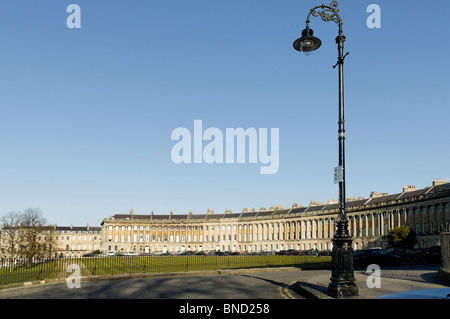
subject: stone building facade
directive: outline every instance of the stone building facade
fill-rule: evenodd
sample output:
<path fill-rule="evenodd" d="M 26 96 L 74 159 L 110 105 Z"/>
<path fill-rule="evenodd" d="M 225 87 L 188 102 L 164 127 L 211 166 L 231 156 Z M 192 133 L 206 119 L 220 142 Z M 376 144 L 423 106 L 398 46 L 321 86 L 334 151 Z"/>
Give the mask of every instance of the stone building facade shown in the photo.
<path fill-rule="evenodd" d="M 101 249 L 101 234 L 102 230 L 101 227 L 93 227 L 88 225 L 84 226 L 54 226 L 54 231 L 53 235 L 56 246 L 54 256 L 67 257 L 79 257 L 91 252 Z"/>
<path fill-rule="evenodd" d="M 43 247 L 43 251 L 36 257 L 80 257 L 87 253 L 101 249 L 101 239 L 102 227 L 92 227 L 88 225 L 84 226 L 63 226 L 52 225 L 41 227 L 36 241 Z M 16 235 L 11 236 L 3 229 L 0 235 L 0 258 L 20 258 L 19 250 L 20 240 L 20 228 L 15 231 Z M 12 247 L 11 241 L 14 237 L 14 253 L 11 253 Z"/>
<path fill-rule="evenodd" d="M 295 204 L 289 210 L 278 206 L 267 210 L 262 208 L 258 211 L 245 209 L 239 213 L 227 211 L 223 214 L 216 214 L 209 209 L 206 214 L 158 214 L 138 215 L 132 211 L 128 214 L 117 214 L 104 219 L 101 224 L 101 251 L 120 252 L 151 253 L 160 252 L 178 253 L 186 251 L 215 251 L 248 252 L 273 251 L 290 249 L 328 251 L 332 249 L 332 239 L 334 235 L 336 219 L 338 215 L 338 201 L 329 200 L 326 204 L 313 202 L 306 208 Z M 404 186 L 402 192 L 392 194 L 372 192 L 369 198 L 348 198 L 346 205 L 350 232 L 355 250 L 370 247 L 387 247 L 386 235 L 390 229 L 403 225 L 408 226 L 418 234 L 417 248 L 423 248 L 439 245 L 439 233 L 450 226 L 450 183 L 446 180 L 435 179 L 432 186 L 417 190 L 414 186 Z"/>

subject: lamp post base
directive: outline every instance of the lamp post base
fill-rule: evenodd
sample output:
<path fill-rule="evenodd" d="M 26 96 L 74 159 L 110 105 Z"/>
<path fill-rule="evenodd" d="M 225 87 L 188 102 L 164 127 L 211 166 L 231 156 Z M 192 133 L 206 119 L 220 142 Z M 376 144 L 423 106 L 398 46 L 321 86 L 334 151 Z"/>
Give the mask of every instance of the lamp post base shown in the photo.
<path fill-rule="evenodd" d="M 351 246 L 352 242 L 351 237 L 344 235 L 338 233 L 333 239 L 332 262 L 332 275 L 328 288 L 328 293 L 331 297 L 338 298 L 350 297 L 358 295 L 358 288 L 356 285 L 353 270 L 353 250 Z"/>
<path fill-rule="evenodd" d="M 328 295 L 335 298 L 343 298 L 347 297 L 358 296 L 359 292 L 357 287 L 355 283 L 335 283 L 331 282 L 328 287 Z"/>

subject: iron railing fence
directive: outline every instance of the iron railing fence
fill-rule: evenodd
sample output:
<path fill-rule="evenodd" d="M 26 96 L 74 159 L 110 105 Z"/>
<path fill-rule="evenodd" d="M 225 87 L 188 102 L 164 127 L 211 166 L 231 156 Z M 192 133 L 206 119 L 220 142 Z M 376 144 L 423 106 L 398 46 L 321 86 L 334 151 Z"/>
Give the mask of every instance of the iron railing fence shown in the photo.
<path fill-rule="evenodd" d="M 99 276 L 107 276 L 135 274 L 184 272 L 264 267 L 280 267 L 287 266 L 305 269 L 322 269 L 331 267 L 331 256 L 258 255 L 186 255 L 164 256 L 113 256 L 95 255 L 90 257 L 56 258 L 51 259 L 43 258 L 30 260 L 21 258 L 12 260 L 4 258 L 0 260 L 0 285 L 5 285 L 16 283 L 68 278 L 76 268 L 80 277 Z"/>

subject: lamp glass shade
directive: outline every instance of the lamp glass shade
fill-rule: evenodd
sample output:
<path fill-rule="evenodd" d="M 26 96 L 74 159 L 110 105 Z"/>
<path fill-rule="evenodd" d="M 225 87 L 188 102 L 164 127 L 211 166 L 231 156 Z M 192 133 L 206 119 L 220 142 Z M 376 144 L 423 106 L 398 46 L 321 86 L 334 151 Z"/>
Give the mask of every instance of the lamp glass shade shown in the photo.
<path fill-rule="evenodd" d="M 321 45 L 321 40 L 316 37 L 313 36 L 313 30 L 308 28 L 302 31 L 302 37 L 298 39 L 293 43 L 294 49 L 301 52 L 306 56 L 310 55 L 312 51 L 317 50 Z"/>
<path fill-rule="evenodd" d="M 313 41 L 309 39 L 304 39 L 300 44 L 300 50 L 305 56 L 309 56 L 314 50 L 314 41 Z"/>

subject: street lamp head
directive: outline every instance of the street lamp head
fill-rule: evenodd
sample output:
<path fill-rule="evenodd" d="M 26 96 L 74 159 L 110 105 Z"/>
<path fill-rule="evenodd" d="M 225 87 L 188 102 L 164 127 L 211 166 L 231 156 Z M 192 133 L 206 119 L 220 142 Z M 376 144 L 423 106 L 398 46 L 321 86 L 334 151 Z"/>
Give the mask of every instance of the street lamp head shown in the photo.
<path fill-rule="evenodd" d="M 309 56 L 311 52 L 318 49 L 321 45 L 321 40 L 313 36 L 313 30 L 308 27 L 302 31 L 302 37 L 294 41 L 293 45 L 294 49 L 303 53 L 304 55 Z"/>

